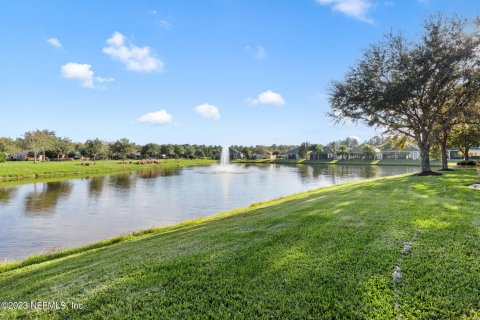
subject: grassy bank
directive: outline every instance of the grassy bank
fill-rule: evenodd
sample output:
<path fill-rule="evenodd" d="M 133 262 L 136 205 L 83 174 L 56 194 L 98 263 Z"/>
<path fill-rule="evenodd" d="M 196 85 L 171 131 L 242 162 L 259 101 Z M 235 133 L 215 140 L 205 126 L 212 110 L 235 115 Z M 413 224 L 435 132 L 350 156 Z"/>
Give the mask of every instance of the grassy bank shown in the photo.
<path fill-rule="evenodd" d="M 64 257 L 53 256 L 36 259 L 53 259 L 42 263 L 3 266 L 0 272 L 0 301 L 63 301 L 69 305 L 66 310 L 0 310 L 0 319 L 27 317 L 45 319 L 85 319 L 242 318 L 319 318 L 380 319 L 401 317 L 406 318 L 454 318 L 475 319 L 480 316 L 480 192 L 466 187 L 480 180 L 474 170 L 463 169 L 437 177 L 414 177 L 406 175 L 344 184 L 278 199 L 214 217 L 191 221 L 172 227 L 150 231 L 77 250 Z M 76 311 L 69 306 L 72 302 L 84 307 Z"/>
<path fill-rule="evenodd" d="M 396 166 L 421 166 L 420 160 L 392 160 L 388 159 L 384 160 L 356 160 L 358 159 L 350 160 L 307 160 L 303 159 L 295 160 L 286 159 L 270 160 L 266 159 L 252 160 L 237 159 L 232 162 L 239 163 L 273 163 L 300 164 L 329 164 L 336 165 L 334 164 L 351 165 L 373 165 Z M 441 161 L 434 160 L 430 162 L 432 167 L 441 167 Z M 450 161 L 449 164 L 450 167 L 456 167 L 456 161 Z"/>
<path fill-rule="evenodd" d="M 63 176 L 78 176 L 78 175 L 106 173 L 137 170 L 152 168 L 165 168 L 179 166 L 203 165 L 215 163 L 215 160 L 163 160 L 158 164 L 153 164 L 141 165 L 135 164 L 137 161 L 128 162 L 124 164 L 117 160 L 105 160 L 103 161 L 89 162 L 87 167 L 86 162 L 74 161 L 35 163 L 24 161 L 13 161 L 0 164 L 0 181 L 25 180 Z"/>

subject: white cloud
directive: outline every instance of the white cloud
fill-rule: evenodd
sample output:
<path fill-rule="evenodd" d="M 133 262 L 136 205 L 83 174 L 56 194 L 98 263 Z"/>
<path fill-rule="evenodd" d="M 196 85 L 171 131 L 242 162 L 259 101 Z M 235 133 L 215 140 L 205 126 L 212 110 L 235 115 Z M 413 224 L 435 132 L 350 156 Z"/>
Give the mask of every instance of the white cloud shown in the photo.
<path fill-rule="evenodd" d="M 131 43 L 127 43 L 127 38 L 119 32 L 115 32 L 107 41 L 108 46 L 103 48 L 102 52 L 112 57 L 112 59 L 121 61 L 126 67 L 129 70 L 140 72 L 145 72 L 160 71 L 163 69 L 164 65 L 163 61 L 155 57 L 152 52 L 150 47 L 146 46 L 142 47 L 138 47 Z"/>
<path fill-rule="evenodd" d="M 247 46 L 246 49 L 249 55 L 254 58 L 258 60 L 264 60 L 266 57 L 266 53 L 265 49 L 261 46 L 259 46 L 255 49 L 254 49 L 249 46 Z"/>
<path fill-rule="evenodd" d="M 105 77 L 107 78 L 97 76 L 95 79 L 97 82 L 102 83 L 106 83 L 115 81 L 116 80 L 112 77 Z"/>
<path fill-rule="evenodd" d="M 111 77 L 107 78 L 99 77 L 95 77 L 92 69 L 90 64 L 82 64 L 70 62 L 61 67 L 61 73 L 63 78 L 69 79 L 80 80 L 82 87 L 89 88 L 95 88 L 95 82 L 103 83 L 106 82 L 113 82 L 115 79 Z"/>
<path fill-rule="evenodd" d="M 172 122 L 172 115 L 170 114 L 165 110 L 162 110 L 158 111 L 145 114 L 141 116 L 136 120 L 141 123 L 160 124 L 160 125 L 170 123 Z"/>
<path fill-rule="evenodd" d="M 372 4 L 371 0 L 316 0 L 317 3 L 321 5 L 330 5 L 333 11 L 337 11 L 342 13 L 346 15 L 371 24 L 374 21 L 367 16 L 368 11 L 372 8 Z"/>
<path fill-rule="evenodd" d="M 212 118 L 216 120 L 220 119 L 220 113 L 218 107 L 205 103 L 195 107 L 194 110 L 203 117 Z"/>
<path fill-rule="evenodd" d="M 270 90 L 261 93 L 256 97 L 258 98 L 247 98 L 245 101 L 247 104 L 253 106 L 261 104 L 264 105 L 271 105 L 280 106 L 285 104 L 286 103 L 283 97 L 278 93 L 276 93 Z"/>
<path fill-rule="evenodd" d="M 83 87 L 88 88 L 94 88 L 94 73 L 91 69 L 91 64 L 82 64 L 70 62 L 61 67 L 62 77 L 69 79 L 73 79 L 80 80 Z"/>
<path fill-rule="evenodd" d="M 64 47 L 62 45 L 58 38 L 50 38 L 46 40 L 47 43 L 54 47 L 60 49 Z"/>

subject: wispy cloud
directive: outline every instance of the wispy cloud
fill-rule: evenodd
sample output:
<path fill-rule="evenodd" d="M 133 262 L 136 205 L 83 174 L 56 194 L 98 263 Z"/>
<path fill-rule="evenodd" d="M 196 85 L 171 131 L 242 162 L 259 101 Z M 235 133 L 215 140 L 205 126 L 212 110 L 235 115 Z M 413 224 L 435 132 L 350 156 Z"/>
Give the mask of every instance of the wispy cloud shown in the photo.
<path fill-rule="evenodd" d="M 166 30 L 170 30 L 172 27 L 171 23 L 166 19 L 162 19 L 155 23 L 157 24 L 157 25 Z"/>
<path fill-rule="evenodd" d="M 63 47 L 61 43 L 58 38 L 50 38 L 46 40 L 47 43 L 52 46 L 58 49 L 64 48 Z"/>
<path fill-rule="evenodd" d="M 262 105 L 271 105 L 280 106 L 285 104 L 286 103 L 284 99 L 281 94 L 268 90 L 266 91 L 261 93 L 255 98 L 248 98 L 244 101 L 249 105 L 254 106 L 261 104 Z"/>
<path fill-rule="evenodd" d="M 97 76 L 94 80 L 100 83 L 107 83 L 115 81 L 116 80 L 112 77 L 101 77 Z"/>
<path fill-rule="evenodd" d="M 162 18 L 159 20 L 154 21 L 154 25 L 158 26 L 166 30 L 170 30 L 172 27 L 172 25 L 168 16 L 163 18 Z M 154 10 L 149 10 L 149 14 L 155 17 L 155 19 L 157 19 L 159 15 L 159 13 L 157 10 L 153 9 Z"/>
<path fill-rule="evenodd" d="M 372 0 L 315 0 L 318 4 L 331 6 L 333 11 L 341 12 L 347 16 L 352 17 L 361 21 L 366 22 L 372 24 L 373 20 L 368 17 L 368 13 L 372 6 Z"/>
<path fill-rule="evenodd" d="M 196 112 L 202 116 L 207 118 L 211 118 L 215 120 L 219 120 L 221 116 L 220 115 L 219 108 L 213 105 L 206 103 L 199 105 L 194 108 L 195 112 Z"/>
<path fill-rule="evenodd" d="M 102 83 L 109 82 L 113 82 L 115 79 L 112 77 L 105 78 L 101 77 L 95 77 L 94 71 L 92 69 L 90 64 L 83 64 L 71 62 L 65 64 L 61 67 L 61 71 L 62 77 L 68 79 L 79 80 L 82 87 L 87 88 L 92 88 L 90 89 L 96 88 L 95 82 Z"/>
<path fill-rule="evenodd" d="M 266 53 L 265 49 L 261 46 L 256 47 L 258 48 L 253 48 L 249 46 L 247 46 L 246 49 L 248 54 L 255 59 L 260 60 L 264 60 L 266 57 Z"/>
<path fill-rule="evenodd" d="M 128 43 L 127 38 L 119 32 L 115 32 L 107 41 L 108 46 L 102 49 L 104 53 L 112 57 L 112 59 L 122 62 L 128 70 L 140 72 L 147 72 L 160 71 L 163 69 L 164 65 L 163 61 L 153 55 L 150 47 L 146 46 L 142 47 L 137 47 L 132 42 Z"/>
<path fill-rule="evenodd" d="M 171 114 L 167 112 L 168 111 L 162 109 L 162 110 L 157 111 L 148 113 L 141 116 L 136 120 L 140 123 L 144 123 L 160 125 L 171 123 L 173 119 Z"/>

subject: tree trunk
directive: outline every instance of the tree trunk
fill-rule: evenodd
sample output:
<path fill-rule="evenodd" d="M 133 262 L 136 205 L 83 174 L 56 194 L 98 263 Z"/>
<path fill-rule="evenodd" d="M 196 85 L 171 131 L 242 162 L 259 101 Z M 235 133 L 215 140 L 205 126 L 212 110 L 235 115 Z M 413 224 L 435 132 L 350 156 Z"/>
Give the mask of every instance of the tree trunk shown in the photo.
<path fill-rule="evenodd" d="M 34 164 L 36 164 L 37 154 L 36 150 L 35 152 L 34 150 Z M 27 156 L 28 158 L 28 155 Z"/>
<path fill-rule="evenodd" d="M 443 171 L 447 171 L 449 170 L 448 165 L 448 159 L 447 144 L 446 139 L 445 141 L 441 141 L 441 151 L 442 165 L 442 169 Z"/>
<path fill-rule="evenodd" d="M 430 143 L 429 143 L 425 141 L 418 141 L 418 146 L 420 150 L 421 162 L 421 166 L 422 170 L 420 174 L 418 175 L 430 175 L 432 174 L 432 170 L 431 170 L 429 153 L 430 151 Z"/>
<path fill-rule="evenodd" d="M 466 161 L 470 160 L 469 155 L 469 151 L 470 147 L 468 146 L 469 147 L 465 147 L 463 151 L 464 155 L 464 160 Z"/>

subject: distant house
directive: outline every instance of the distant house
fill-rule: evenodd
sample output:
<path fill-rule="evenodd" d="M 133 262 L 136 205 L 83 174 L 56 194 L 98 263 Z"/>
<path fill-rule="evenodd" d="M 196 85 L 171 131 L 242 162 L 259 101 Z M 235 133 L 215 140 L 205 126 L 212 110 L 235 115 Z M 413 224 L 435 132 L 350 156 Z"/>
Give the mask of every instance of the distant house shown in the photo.
<path fill-rule="evenodd" d="M 404 160 L 409 159 L 413 160 L 417 160 L 420 159 L 420 149 L 415 146 L 410 146 L 404 149 L 399 149 L 389 148 L 382 150 L 380 155 L 379 155 L 378 159 L 383 159 Z"/>
<path fill-rule="evenodd" d="M 451 159 L 455 159 L 459 160 L 464 158 L 463 154 L 462 154 L 458 148 L 452 148 L 448 150 L 448 158 Z"/>
<path fill-rule="evenodd" d="M 15 161 L 26 161 L 28 158 L 28 151 L 24 151 L 22 152 L 18 152 L 14 154 L 11 158 Z"/>
<path fill-rule="evenodd" d="M 242 159 L 244 158 L 244 154 L 236 149 L 230 147 L 229 149 L 229 153 L 230 159 Z"/>
<path fill-rule="evenodd" d="M 456 160 L 464 159 L 464 156 L 462 152 L 457 148 L 451 148 L 453 149 L 449 149 L 448 152 L 449 159 L 458 159 Z M 469 157 L 472 159 L 480 159 L 480 147 L 471 147 L 469 151 Z"/>
<path fill-rule="evenodd" d="M 283 159 L 292 159 L 296 160 L 301 158 L 299 153 L 300 151 L 300 147 L 297 147 L 288 151 L 283 155 Z"/>
<path fill-rule="evenodd" d="M 382 159 L 382 154 L 379 148 L 373 147 L 375 152 L 375 156 L 373 158 L 371 157 L 366 157 L 363 150 L 363 146 L 360 146 L 350 149 L 349 154 L 349 159 L 362 159 L 367 160 Z"/>
<path fill-rule="evenodd" d="M 332 160 L 337 159 L 337 155 L 328 148 L 325 148 L 323 152 L 316 152 L 318 151 L 311 152 L 309 156 L 309 160 Z"/>
<path fill-rule="evenodd" d="M 263 152 L 259 152 L 255 153 L 255 159 L 264 159 L 275 160 L 276 158 L 276 157 L 272 152 L 268 151 L 261 151 Z"/>
<path fill-rule="evenodd" d="M 475 159 L 480 159 L 480 147 L 471 147 L 470 150 L 470 158 Z"/>

